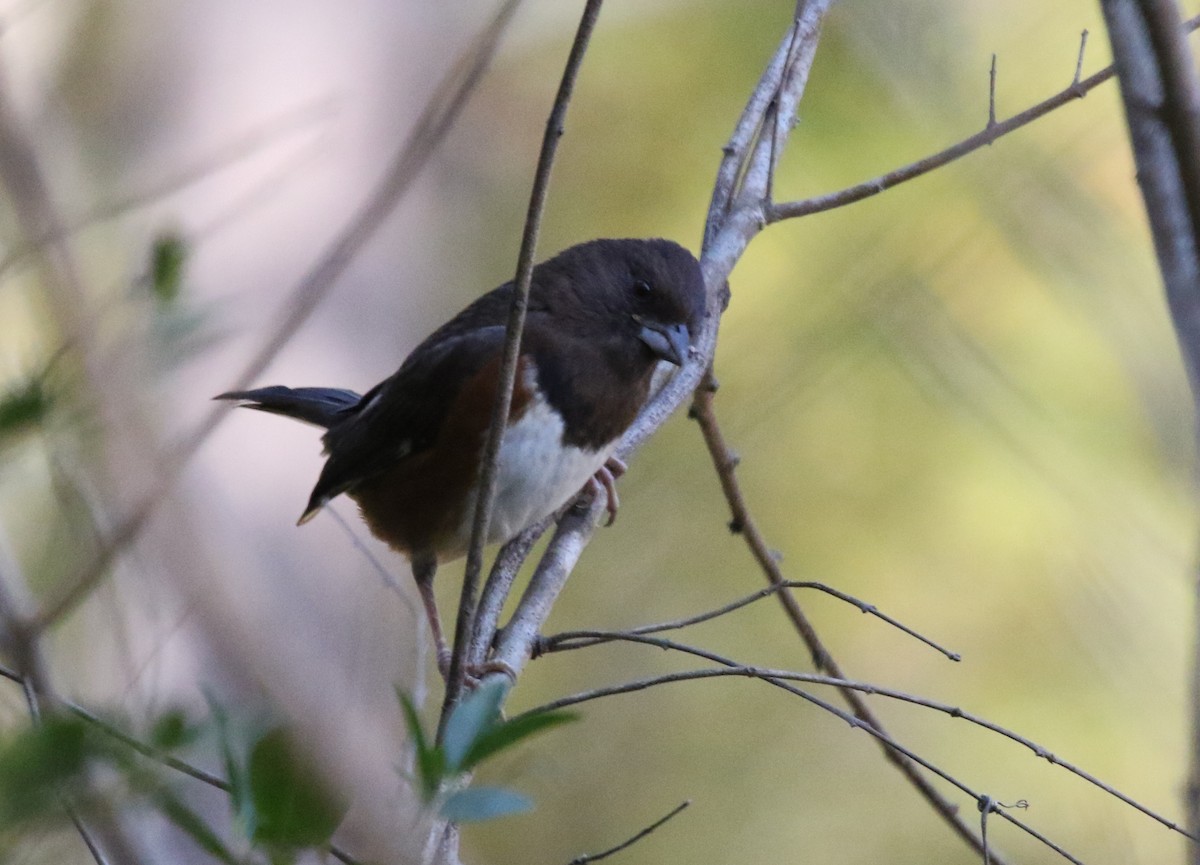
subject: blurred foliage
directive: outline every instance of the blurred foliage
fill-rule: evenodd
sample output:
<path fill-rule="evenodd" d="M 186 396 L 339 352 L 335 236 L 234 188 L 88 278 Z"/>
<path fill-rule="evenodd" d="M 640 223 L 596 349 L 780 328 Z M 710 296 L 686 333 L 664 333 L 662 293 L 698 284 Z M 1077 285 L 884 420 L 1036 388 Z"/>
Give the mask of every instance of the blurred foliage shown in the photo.
<path fill-rule="evenodd" d="M 51 402 L 40 377 L 34 377 L 13 385 L 9 391 L 0 396 L 0 446 L 8 440 L 34 428 L 43 420 L 50 408 Z"/>
<path fill-rule="evenodd" d="M 50 832 L 72 832 L 71 820 L 77 816 L 85 825 L 109 821 L 114 808 L 150 807 L 190 838 L 200 850 L 229 865 L 295 863 L 306 850 L 325 848 L 347 809 L 312 768 L 312 761 L 287 728 L 233 720 L 224 709 L 213 704 L 212 723 L 195 723 L 181 710 L 169 709 L 149 719 L 149 730 L 143 742 L 123 731 L 133 728 L 128 719 L 99 718 L 78 711 L 49 714 L 36 724 L 13 731 L 0 744 L 0 838 L 7 852 L 18 850 L 23 840 Z M 186 779 L 167 761 L 182 749 L 208 750 L 214 746 L 221 753 L 229 785 L 229 818 L 215 823 L 194 809 L 181 789 Z"/>
<path fill-rule="evenodd" d="M 150 286 L 156 297 L 164 303 L 171 303 L 177 299 L 182 288 L 188 249 L 183 238 L 173 233 L 164 233 L 156 237 L 151 247 L 150 274 Z"/>

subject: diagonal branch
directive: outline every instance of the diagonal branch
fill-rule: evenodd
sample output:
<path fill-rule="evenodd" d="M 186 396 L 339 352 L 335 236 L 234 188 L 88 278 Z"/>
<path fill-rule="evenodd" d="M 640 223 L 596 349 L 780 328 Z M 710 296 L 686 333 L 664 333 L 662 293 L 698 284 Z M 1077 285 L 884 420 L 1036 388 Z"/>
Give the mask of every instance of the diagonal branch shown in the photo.
<path fill-rule="evenodd" d="M 767 210 L 766 219 L 771 223 L 839 208 L 878 194 L 900 184 L 921 176 L 993 143 L 1008 134 L 1027 125 L 1076 99 L 1081 99 L 1098 86 L 1116 76 L 1115 67 L 1109 66 L 1080 81 L 1079 74 L 1087 35 L 1085 30 L 1072 83 L 1050 97 L 1005 120 L 987 124 L 983 130 L 943 150 L 874 178 L 841 190 L 798 201 L 773 204 Z M 1200 15 L 1181 23 L 1182 30 L 1189 33 L 1200 28 Z"/>
<path fill-rule="evenodd" d="M 705 386 L 697 389 L 692 414 L 698 422 L 732 513 L 732 525 L 744 538 L 751 553 L 771 585 L 781 587 L 787 582 L 749 510 L 735 473 L 735 465 L 716 417 L 713 402 L 715 382 L 710 373 Z M 888 747 L 884 739 L 879 739 L 885 758 L 897 768 L 919 793 L 964 841 L 981 853 L 984 849 L 983 841 L 968 822 L 960 816 L 957 806 L 945 798 L 902 752 Z M 811 654 L 816 668 L 840 679 L 848 678 L 825 646 L 814 627 L 791 592 L 781 588 L 777 595 L 785 613 Z M 886 731 L 861 694 L 850 688 L 841 688 L 842 695 L 856 717 L 875 730 Z"/>

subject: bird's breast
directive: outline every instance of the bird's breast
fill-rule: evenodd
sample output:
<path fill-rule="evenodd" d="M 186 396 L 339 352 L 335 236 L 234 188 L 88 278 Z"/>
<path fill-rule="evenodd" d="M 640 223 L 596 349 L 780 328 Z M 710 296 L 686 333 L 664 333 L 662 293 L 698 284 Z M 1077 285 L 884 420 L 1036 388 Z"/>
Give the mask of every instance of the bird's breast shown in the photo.
<path fill-rule="evenodd" d="M 508 427 L 502 440 L 498 461 L 497 485 L 489 529 L 489 541 L 504 541 L 556 511 L 570 500 L 605 462 L 613 447 L 595 450 L 564 444 L 564 420 L 540 394 L 536 394 L 519 419 Z M 468 536 L 473 507 L 466 523 Z"/>
<path fill-rule="evenodd" d="M 469 545 L 478 495 L 478 472 L 486 441 L 499 363 L 484 368 L 461 389 L 433 446 L 365 480 L 350 491 L 374 535 L 409 557 L 432 555 L 442 562 L 464 556 Z M 488 543 L 506 541 L 565 505 L 605 462 L 613 449 L 613 442 L 596 449 L 565 444 L 565 422 L 538 387 L 534 364 L 523 356 L 518 374 L 508 421 L 498 455 L 496 491 L 489 524 Z"/>

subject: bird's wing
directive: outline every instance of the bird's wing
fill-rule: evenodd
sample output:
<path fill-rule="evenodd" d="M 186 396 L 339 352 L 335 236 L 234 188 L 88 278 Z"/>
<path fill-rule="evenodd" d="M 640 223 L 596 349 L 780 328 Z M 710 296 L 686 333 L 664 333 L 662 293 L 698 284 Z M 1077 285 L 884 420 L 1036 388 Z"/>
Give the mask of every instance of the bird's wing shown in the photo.
<path fill-rule="evenodd" d="M 312 494 L 305 517 L 315 513 L 329 500 L 400 461 L 432 447 L 463 384 L 471 379 L 499 351 L 504 339 L 504 326 L 495 325 L 444 337 L 433 345 L 422 344 L 396 373 L 368 392 L 351 415 L 330 429 L 324 437 L 328 458 Z"/>

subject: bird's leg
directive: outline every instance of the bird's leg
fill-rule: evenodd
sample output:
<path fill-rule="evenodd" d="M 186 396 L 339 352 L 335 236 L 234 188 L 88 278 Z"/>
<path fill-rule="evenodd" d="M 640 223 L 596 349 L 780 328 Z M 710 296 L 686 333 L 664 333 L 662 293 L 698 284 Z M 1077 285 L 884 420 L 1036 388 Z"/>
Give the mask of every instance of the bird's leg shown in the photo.
<path fill-rule="evenodd" d="M 433 580 L 437 567 L 437 561 L 435 557 L 416 556 L 412 561 L 413 574 L 427 617 L 436 648 L 438 669 L 444 680 L 448 677 L 451 658 L 451 652 L 444 638 L 433 588 Z"/>
<path fill-rule="evenodd" d="M 611 526 L 615 520 L 620 504 L 615 484 L 617 478 L 621 477 L 627 470 L 627 465 L 617 457 L 613 456 L 608 458 L 604 465 L 590 478 L 585 488 L 590 490 L 595 496 L 602 488 L 606 495 L 606 510 L 608 514 L 607 526 Z"/>

